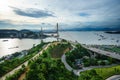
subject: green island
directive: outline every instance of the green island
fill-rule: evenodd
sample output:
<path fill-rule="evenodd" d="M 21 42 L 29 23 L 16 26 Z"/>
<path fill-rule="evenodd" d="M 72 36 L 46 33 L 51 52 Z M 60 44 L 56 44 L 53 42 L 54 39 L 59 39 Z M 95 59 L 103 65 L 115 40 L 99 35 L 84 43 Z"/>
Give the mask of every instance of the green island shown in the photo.
<path fill-rule="evenodd" d="M 111 76 L 115 75 L 120 74 L 120 69 L 119 60 L 106 56 L 98 54 L 94 54 L 93 52 L 88 50 L 82 46 L 83 45 L 76 43 L 78 44 L 73 44 L 65 40 L 60 40 L 62 41 L 54 41 L 47 44 L 48 45 L 47 49 L 43 50 L 41 54 L 36 58 L 29 60 L 28 64 L 27 66 L 23 65 L 22 66 L 19 70 L 16 71 L 13 75 L 7 76 L 5 80 L 104 80 Z M 35 46 L 33 49 L 33 53 L 32 51 L 31 54 L 37 53 L 42 49 L 41 47 L 46 43 L 41 43 L 43 44 L 39 44 L 39 46 Z M 66 61 L 68 64 L 68 65 L 72 67 L 72 69 L 71 71 L 67 69 L 65 65 L 62 61 L 61 59 L 64 54 L 66 57 Z M 74 70 L 82 70 L 83 68 L 83 71 L 80 71 L 79 76 L 75 74 Z M 88 68 L 92 66 L 97 66 L 96 68 L 88 69 L 89 70 L 84 70 L 84 68 Z M 117 64 L 113 66 L 110 66 L 114 64 Z M 36 52 L 34 51 L 39 50 Z M 103 67 L 98 67 L 101 66 Z M 107 66 L 109 67 L 104 67 Z"/>

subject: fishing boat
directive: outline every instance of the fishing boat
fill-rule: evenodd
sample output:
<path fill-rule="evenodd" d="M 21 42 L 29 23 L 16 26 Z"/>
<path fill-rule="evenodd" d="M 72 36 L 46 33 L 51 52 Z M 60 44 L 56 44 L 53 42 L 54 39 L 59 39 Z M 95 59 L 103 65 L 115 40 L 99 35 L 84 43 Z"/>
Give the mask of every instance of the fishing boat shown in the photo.
<path fill-rule="evenodd" d="M 7 40 L 3 40 L 3 42 L 9 41 Z"/>
<path fill-rule="evenodd" d="M 8 48 L 9 49 L 19 48 L 19 46 L 14 47 Z"/>

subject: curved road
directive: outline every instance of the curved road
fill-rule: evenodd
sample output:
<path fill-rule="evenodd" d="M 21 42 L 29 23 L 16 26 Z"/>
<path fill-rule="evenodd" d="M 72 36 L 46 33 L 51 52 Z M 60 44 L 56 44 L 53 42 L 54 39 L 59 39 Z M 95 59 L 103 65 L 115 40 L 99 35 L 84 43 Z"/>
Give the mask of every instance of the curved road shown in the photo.
<path fill-rule="evenodd" d="M 86 48 L 86 49 L 96 53 L 110 57 L 112 57 L 112 58 L 120 60 L 120 54 L 118 54 L 111 52 L 106 51 L 99 49 L 91 47 L 86 46 L 81 44 L 82 45 L 82 47 Z M 75 42 L 68 40 L 67 41 L 74 45 L 79 44 L 81 43 L 76 42 L 78 41 Z M 64 39 L 60 38 L 58 39 L 62 40 Z"/>
<path fill-rule="evenodd" d="M 61 58 L 61 60 L 64 64 L 67 70 L 72 71 L 73 70 L 74 74 L 79 76 L 81 71 L 89 70 L 95 68 L 107 67 L 111 67 L 116 65 L 104 66 L 94 66 L 88 67 L 78 70 L 73 69 L 70 65 L 66 62 L 66 58 L 65 53 Z M 112 58 L 120 60 L 120 54 L 118 54 L 106 51 L 95 48 L 91 47 L 88 47 L 84 45 L 81 46 L 89 50 L 97 53 L 100 54 L 110 57 L 112 57 Z M 115 75 L 111 77 L 105 80 L 120 80 L 120 75 Z M 74 45 L 75 44 L 80 44 L 77 42 L 70 41 L 66 40 L 69 42 Z M 62 40 L 62 38 L 58 38 L 61 40 Z"/>
<path fill-rule="evenodd" d="M 120 60 L 120 54 L 118 52 L 117 54 L 112 52 L 105 51 L 97 48 L 90 47 L 83 45 L 81 46 L 85 48 L 86 48 L 86 49 L 96 53 L 110 57 L 112 57 L 112 58 Z M 69 42 L 72 44 L 80 44 L 78 42 L 68 41 Z"/>
<path fill-rule="evenodd" d="M 85 67 L 82 69 L 77 70 L 72 68 L 66 61 L 66 56 L 64 53 L 63 56 L 62 55 L 61 60 L 64 64 L 67 70 L 72 71 L 73 69 L 74 74 L 79 76 L 80 74 L 80 72 L 93 69 L 94 68 L 98 68 L 107 67 L 111 67 L 116 65 L 116 64 L 104 66 L 95 66 Z M 117 54 L 110 52 L 105 51 L 95 48 L 89 47 L 89 48 L 83 45 L 82 44 L 83 47 L 91 51 L 104 55 L 114 58 L 120 60 L 120 55 L 118 54 Z M 75 44 L 79 44 L 77 42 L 69 41 L 67 42 L 69 42 L 74 45 Z M 73 50 L 75 48 L 73 45 Z"/>
<path fill-rule="evenodd" d="M 19 70 L 23 64 L 24 65 L 27 66 L 29 61 L 29 60 L 36 59 L 38 56 L 39 58 L 40 53 L 41 55 L 43 51 L 47 49 L 50 45 L 51 44 L 46 44 L 48 45 L 44 46 L 42 51 L 41 51 L 33 57 L 22 64 L 8 73 L 1 77 L 0 80 L 5 80 L 6 77 L 11 75 L 15 73 L 15 71 Z"/>
<path fill-rule="evenodd" d="M 120 75 L 116 75 L 112 76 L 106 79 L 107 80 L 120 80 Z"/>
<path fill-rule="evenodd" d="M 70 71 L 73 71 L 75 75 L 80 76 L 80 72 L 93 69 L 94 68 L 98 68 L 107 67 L 111 67 L 116 65 L 116 64 L 104 66 L 93 66 L 87 67 L 83 67 L 83 69 L 73 69 L 66 61 L 66 55 L 64 53 L 61 58 L 61 60 L 65 66 L 66 69 Z"/>

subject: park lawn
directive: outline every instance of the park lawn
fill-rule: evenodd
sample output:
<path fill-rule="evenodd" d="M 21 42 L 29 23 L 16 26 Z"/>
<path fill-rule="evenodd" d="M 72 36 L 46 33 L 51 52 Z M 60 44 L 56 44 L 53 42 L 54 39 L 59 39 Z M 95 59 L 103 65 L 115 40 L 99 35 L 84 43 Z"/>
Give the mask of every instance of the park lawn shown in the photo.
<path fill-rule="evenodd" d="M 116 66 L 105 68 L 95 68 L 91 70 L 84 71 L 79 74 L 81 74 L 80 79 L 81 80 L 83 79 L 84 80 L 94 80 L 91 78 L 94 78 L 96 76 L 96 78 L 98 78 L 97 80 L 105 80 L 110 77 L 114 75 L 120 74 L 120 65 L 117 66 Z M 94 72 L 93 71 L 93 70 L 95 70 L 94 74 L 89 74 Z M 85 74 L 86 76 L 85 78 L 84 76 Z M 97 75 L 97 76 L 95 75 L 96 73 Z M 84 79 L 82 78 L 84 77 Z M 88 78 L 89 76 L 89 79 Z M 100 77 L 101 78 L 99 78 L 99 77 Z"/>
<path fill-rule="evenodd" d="M 111 76 L 118 74 L 120 74 L 120 65 L 118 66 L 117 66 L 106 68 L 99 68 L 95 69 L 97 73 L 98 74 L 104 79 L 105 79 Z"/>

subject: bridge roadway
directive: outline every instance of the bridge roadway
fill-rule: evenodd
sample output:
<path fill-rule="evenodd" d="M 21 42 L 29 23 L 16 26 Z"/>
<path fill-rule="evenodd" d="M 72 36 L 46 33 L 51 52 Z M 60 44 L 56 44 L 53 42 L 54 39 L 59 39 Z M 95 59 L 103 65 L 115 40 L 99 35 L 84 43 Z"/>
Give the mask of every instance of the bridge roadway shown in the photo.
<path fill-rule="evenodd" d="M 105 51 L 100 49 L 91 47 L 89 45 L 89 47 L 85 45 L 81 44 L 82 45 L 82 47 L 83 47 L 90 51 L 94 52 L 98 54 L 104 55 L 115 59 L 120 60 L 120 53 L 117 53 Z M 69 40 L 66 40 L 72 44 L 77 45 L 75 44 L 79 44 L 81 43 L 76 42 L 78 41 L 74 42 Z M 64 39 L 60 38 L 58 39 L 62 40 Z"/>
<path fill-rule="evenodd" d="M 87 49 L 96 53 L 101 54 L 106 56 L 111 57 L 115 59 L 120 60 L 120 53 L 118 53 L 110 52 L 99 49 L 91 47 L 88 47 L 84 45 L 82 45 L 83 47 Z"/>

